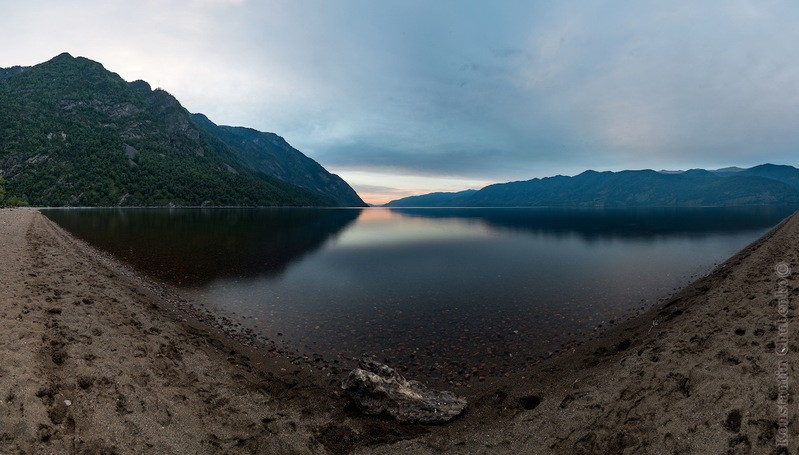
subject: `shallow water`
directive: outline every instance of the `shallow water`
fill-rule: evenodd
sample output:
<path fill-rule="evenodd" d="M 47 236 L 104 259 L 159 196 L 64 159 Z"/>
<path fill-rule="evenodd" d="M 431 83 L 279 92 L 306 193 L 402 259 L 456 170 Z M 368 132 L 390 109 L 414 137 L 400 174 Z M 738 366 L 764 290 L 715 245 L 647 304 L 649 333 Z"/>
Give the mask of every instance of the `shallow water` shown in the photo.
<path fill-rule="evenodd" d="M 477 376 L 503 373 L 596 333 L 656 302 L 737 252 L 791 213 L 793 208 L 618 209 L 614 210 L 557 209 L 373 209 L 98 209 L 50 210 L 43 213 L 73 234 L 121 258 L 147 274 L 181 288 L 195 302 L 274 341 L 287 350 L 332 359 L 348 359 L 367 352 L 401 368 L 432 376 L 457 379 L 478 368 Z"/>

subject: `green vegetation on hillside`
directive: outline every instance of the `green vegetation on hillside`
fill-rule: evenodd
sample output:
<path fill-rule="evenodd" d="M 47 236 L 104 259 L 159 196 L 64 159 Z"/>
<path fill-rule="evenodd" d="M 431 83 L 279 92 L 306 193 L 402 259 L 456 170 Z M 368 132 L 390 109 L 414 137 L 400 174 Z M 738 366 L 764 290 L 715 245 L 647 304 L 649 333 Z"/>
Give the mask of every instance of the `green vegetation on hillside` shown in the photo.
<path fill-rule="evenodd" d="M 28 202 L 23 198 L 15 196 L 11 196 L 6 199 L 5 184 L 4 178 L 0 177 L 0 207 L 16 207 L 27 206 Z"/>
<path fill-rule="evenodd" d="M 330 198 L 269 176 L 250 171 L 222 142 L 209 137 L 199 130 L 176 99 L 163 90 L 153 90 L 141 80 L 130 84 L 91 60 L 63 54 L 45 63 L 0 77 L 0 174 L 5 177 L 7 191 L 37 206 L 188 206 L 211 205 L 252 206 L 333 206 Z"/>
<path fill-rule="evenodd" d="M 467 191 L 456 193 L 436 193 L 399 199 L 385 205 L 392 207 L 620 207 L 679 207 L 702 206 L 783 205 L 799 205 L 799 170 L 790 166 L 764 165 L 739 172 L 718 174 L 700 169 L 677 173 L 663 173 L 650 170 L 607 172 L 586 171 L 574 177 L 558 176 L 514 182 L 490 185 L 477 191 Z"/>
<path fill-rule="evenodd" d="M 262 132 L 248 128 L 216 125 L 202 114 L 192 114 L 192 119 L 199 128 L 221 141 L 233 151 L 249 169 L 289 182 L 304 188 L 324 194 L 334 199 L 337 204 L 342 206 L 365 207 L 366 205 L 352 188 L 340 177 L 329 172 L 318 163 L 292 147 L 281 137 L 273 133 Z"/>

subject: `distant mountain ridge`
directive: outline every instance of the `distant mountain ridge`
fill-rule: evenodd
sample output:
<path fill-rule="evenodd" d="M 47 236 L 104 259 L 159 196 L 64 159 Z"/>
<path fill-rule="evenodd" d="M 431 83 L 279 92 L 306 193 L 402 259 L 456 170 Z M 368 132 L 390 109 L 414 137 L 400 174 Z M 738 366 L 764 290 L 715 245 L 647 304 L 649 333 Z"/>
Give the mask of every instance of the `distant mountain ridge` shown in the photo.
<path fill-rule="evenodd" d="M 452 206 L 460 201 L 465 200 L 479 190 L 470 189 L 458 192 L 438 192 L 415 196 L 408 197 L 389 202 L 384 206 L 393 207 L 443 207 Z"/>
<path fill-rule="evenodd" d="M 799 169 L 792 166 L 785 165 L 763 164 L 739 172 L 737 175 L 757 176 L 782 182 L 787 184 L 794 188 L 799 189 Z"/>
<path fill-rule="evenodd" d="M 788 205 L 799 204 L 799 169 L 790 166 L 765 164 L 747 169 L 710 171 L 699 169 L 680 171 L 659 172 L 646 170 L 611 172 L 586 171 L 574 177 L 558 176 L 490 185 L 477 191 L 414 196 L 389 202 L 384 206 L 391 207 L 632 207 L 719 206 L 752 205 Z"/>
<path fill-rule="evenodd" d="M 239 148 L 229 145 L 228 140 L 190 114 L 172 95 L 143 81 L 128 82 L 92 60 L 63 53 L 47 62 L 33 66 L 0 69 L 0 174 L 5 180 L 7 194 L 27 198 L 31 205 L 50 206 L 314 206 L 365 205 L 345 182 L 293 148 L 273 152 L 267 159 L 282 160 L 286 175 L 267 171 L 266 166 L 256 166 Z M 282 178 L 293 173 L 307 176 L 306 180 Z M 302 170 L 290 169 L 301 162 Z"/>

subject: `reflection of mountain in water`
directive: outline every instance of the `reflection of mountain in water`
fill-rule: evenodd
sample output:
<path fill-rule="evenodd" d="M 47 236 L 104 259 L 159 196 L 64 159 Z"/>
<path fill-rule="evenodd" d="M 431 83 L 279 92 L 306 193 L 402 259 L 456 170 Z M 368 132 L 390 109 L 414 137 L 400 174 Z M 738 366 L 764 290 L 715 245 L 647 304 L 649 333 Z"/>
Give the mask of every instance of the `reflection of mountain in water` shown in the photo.
<path fill-rule="evenodd" d="M 327 239 L 340 232 L 357 218 L 361 211 L 357 209 L 209 209 L 149 209 L 135 210 L 94 209 L 90 210 L 53 210 L 43 211 L 48 217 L 73 234 L 114 255 L 156 278 L 181 286 L 198 286 L 223 277 L 241 277 L 280 274 L 290 263 L 321 247 Z"/>
<path fill-rule="evenodd" d="M 588 240 L 606 238 L 631 238 L 648 239 L 665 236 L 686 235 L 703 235 L 709 233 L 735 233 L 772 227 L 795 211 L 796 207 L 764 206 L 763 207 L 707 208 L 576 209 L 498 208 L 426 208 L 390 209 L 394 212 L 407 216 L 440 219 L 458 219 L 482 223 L 490 227 L 522 232 L 557 236 L 578 235 Z"/>

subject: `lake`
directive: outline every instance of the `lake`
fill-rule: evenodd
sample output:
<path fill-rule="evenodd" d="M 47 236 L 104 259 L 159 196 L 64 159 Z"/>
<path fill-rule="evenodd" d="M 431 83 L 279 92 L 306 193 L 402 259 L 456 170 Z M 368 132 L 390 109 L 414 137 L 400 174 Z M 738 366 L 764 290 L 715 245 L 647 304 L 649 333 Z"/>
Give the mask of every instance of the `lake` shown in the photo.
<path fill-rule="evenodd" d="M 284 351 L 345 364 L 361 354 L 369 354 L 416 375 L 453 380 L 506 373 L 585 339 L 663 299 L 758 238 L 795 209 L 779 207 L 744 208 L 634 209 L 347 209 L 55 209 L 42 212 L 72 234 L 126 262 L 150 277 L 175 287 L 192 302 L 274 342 Z"/>

